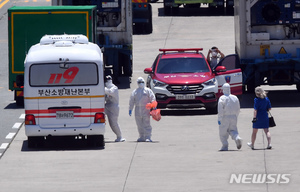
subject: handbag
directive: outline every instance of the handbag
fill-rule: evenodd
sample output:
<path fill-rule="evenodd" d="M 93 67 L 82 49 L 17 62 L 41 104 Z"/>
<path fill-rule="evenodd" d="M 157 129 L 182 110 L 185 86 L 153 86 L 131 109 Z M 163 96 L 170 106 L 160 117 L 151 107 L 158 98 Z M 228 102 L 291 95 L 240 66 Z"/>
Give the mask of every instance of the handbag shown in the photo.
<path fill-rule="evenodd" d="M 274 118 L 268 110 L 269 116 L 270 114 L 269 119 L 269 127 L 275 127 L 276 125 Z"/>

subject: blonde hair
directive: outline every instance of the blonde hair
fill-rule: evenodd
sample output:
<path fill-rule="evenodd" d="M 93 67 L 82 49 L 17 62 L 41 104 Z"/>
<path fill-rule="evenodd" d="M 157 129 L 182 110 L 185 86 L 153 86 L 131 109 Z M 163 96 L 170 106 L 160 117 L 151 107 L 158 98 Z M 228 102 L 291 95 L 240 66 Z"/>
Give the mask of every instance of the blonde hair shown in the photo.
<path fill-rule="evenodd" d="M 256 87 L 255 90 L 255 92 L 256 96 L 263 99 L 263 98 L 267 97 L 267 93 L 260 87 Z"/>

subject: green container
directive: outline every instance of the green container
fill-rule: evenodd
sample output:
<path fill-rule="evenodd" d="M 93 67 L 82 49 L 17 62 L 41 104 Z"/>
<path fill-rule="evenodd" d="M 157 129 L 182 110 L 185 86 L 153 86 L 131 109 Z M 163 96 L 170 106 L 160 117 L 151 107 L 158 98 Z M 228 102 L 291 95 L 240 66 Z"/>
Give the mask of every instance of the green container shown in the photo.
<path fill-rule="evenodd" d="M 18 92 L 15 96 L 15 101 L 17 97 L 22 96 L 22 86 L 16 86 L 17 82 L 23 81 L 24 63 L 25 58 L 31 46 L 40 42 L 41 37 L 45 35 L 78 34 L 86 35 L 90 42 L 96 42 L 96 6 L 47 6 L 25 7 L 16 6 L 8 9 L 8 25 L 9 47 L 9 90 L 18 90 Z"/>

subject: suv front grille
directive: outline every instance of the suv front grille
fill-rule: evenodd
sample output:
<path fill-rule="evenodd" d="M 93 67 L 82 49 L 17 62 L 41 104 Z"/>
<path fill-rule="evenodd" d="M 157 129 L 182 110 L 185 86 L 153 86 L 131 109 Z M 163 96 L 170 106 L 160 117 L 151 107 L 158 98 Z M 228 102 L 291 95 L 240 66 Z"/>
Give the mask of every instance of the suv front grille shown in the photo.
<path fill-rule="evenodd" d="M 173 94 L 195 94 L 200 92 L 203 88 L 203 86 L 201 85 L 169 85 L 165 88 L 167 88 L 167 90 Z"/>

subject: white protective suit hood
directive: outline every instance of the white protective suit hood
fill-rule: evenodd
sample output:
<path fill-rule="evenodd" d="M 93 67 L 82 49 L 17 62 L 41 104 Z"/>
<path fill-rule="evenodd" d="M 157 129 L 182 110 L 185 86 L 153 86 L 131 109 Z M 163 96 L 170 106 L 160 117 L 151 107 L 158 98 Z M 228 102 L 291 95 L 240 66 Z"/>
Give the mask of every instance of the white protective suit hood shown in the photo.
<path fill-rule="evenodd" d="M 105 86 L 108 88 L 111 88 L 113 85 L 112 80 L 107 80 L 107 82 L 105 82 Z"/>
<path fill-rule="evenodd" d="M 223 93 L 225 96 L 229 96 L 231 93 L 230 89 L 230 85 L 227 83 L 225 83 L 222 87 Z"/>
<path fill-rule="evenodd" d="M 137 80 L 138 87 L 142 89 L 145 87 L 145 82 L 143 78 L 141 77 L 140 76 Z"/>
<path fill-rule="evenodd" d="M 109 88 L 113 87 L 112 77 L 109 75 L 108 74 L 105 78 L 105 85 L 108 89 Z"/>

